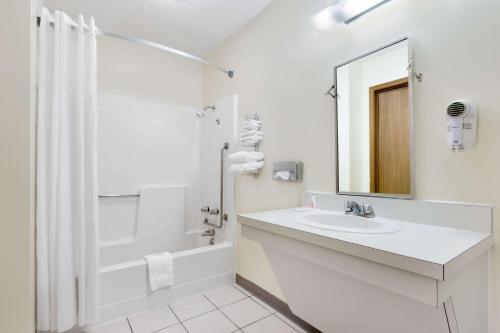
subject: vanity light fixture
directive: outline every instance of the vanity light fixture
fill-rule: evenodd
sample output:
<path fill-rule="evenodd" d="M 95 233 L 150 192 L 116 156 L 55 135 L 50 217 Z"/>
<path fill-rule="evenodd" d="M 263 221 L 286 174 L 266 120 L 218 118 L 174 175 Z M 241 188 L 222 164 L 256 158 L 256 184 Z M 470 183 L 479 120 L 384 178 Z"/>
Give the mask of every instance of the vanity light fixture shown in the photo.
<path fill-rule="evenodd" d="M 389 1 L 391 0 L 343 0 L 338 3 L 344 8 L 341 9 L 345 12 L 346 18 L 344 22 L 346 25 L 352 22 L 371 11 Z"/>
<path fill-rule="evenodd" d="M 391 0 L 340 0 L 328 6 L 318 13 L 313 18 L 313 23 L 317 30 L 322 31 L 326 30 L 341 22 L 349 24 L 371 11 L 387 2 Z"/>

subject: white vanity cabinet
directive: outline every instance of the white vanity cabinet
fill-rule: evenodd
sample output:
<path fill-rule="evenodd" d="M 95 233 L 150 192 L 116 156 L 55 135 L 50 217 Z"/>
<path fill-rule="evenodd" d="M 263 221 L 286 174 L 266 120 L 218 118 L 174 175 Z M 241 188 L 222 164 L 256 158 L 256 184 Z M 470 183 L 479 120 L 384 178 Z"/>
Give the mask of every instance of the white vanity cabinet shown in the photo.
<path fill-rule="evenodd" d="M 242 236 L 261 243 L 290 307 L 295 314 L 324 332 L 361 333 L 365 332 L 376 333 L 488 333 L 489 289 L 489 249 L 493 244 L 493 236 L 491 232 L 491 210 L 490 206 L 369 198 L 378 215 L 397 221 L 401 224 L 403 230 L 386 234 L 372 234 L 334 231 L 316 228 L 298 223 L 297 215 L 302 213 L 300 208 L 238 215 L 238 220 L 242 225 Z M 328 194 L 316 194 L 319 208 L 338 212 L 347 198 Z M 308 202 L 309 193 L 305 193 L 303 202 Z"/>

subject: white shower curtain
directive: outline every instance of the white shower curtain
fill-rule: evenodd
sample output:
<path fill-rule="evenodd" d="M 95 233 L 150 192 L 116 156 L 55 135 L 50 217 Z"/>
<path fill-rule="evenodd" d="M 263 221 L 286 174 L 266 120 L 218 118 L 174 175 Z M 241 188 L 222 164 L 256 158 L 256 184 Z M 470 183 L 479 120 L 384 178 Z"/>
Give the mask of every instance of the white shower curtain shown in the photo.
<path fill-rule="evenodd" d="M 37 323 L 38 331 L 58 332 L 95 323 L 98 315 L 98 216 L 97 175 L 96 44 L 96 29 L 92 18 L 87 26 L 81 15 L 75 23 L 64 13 L 56 11 L 54 17 L 44 8 L 40 14 L 41 18 L 39 30 L 37 133 L 37 206 L 36 214 L 37 232 Z"/>

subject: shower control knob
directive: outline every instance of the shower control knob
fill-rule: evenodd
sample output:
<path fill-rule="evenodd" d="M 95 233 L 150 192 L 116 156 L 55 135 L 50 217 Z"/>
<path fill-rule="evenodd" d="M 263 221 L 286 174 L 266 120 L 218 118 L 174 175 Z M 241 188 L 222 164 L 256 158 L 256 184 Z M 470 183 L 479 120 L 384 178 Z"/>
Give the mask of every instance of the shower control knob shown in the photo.
<path fill-rule="evenodd" d="M 201 208 L 201 212 L 205 213 L 209 213 L 210 211 L 210 207 L 208 206 L 203 207 Z"/>

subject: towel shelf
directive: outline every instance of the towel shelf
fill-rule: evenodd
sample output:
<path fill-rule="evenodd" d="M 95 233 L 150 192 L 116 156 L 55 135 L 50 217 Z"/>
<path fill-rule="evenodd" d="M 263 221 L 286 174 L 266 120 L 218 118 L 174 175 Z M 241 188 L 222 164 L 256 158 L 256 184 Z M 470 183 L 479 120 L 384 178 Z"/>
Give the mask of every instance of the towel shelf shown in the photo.
<path fill-rule="evenodd" d="M 261 122 L 260 125 L 257 130 L 259 132 L 262 134 L 262 121 L 261 117 L 259 113 L 250 113 L 252 114 L 248 114 L 244 117 L 245 121 L 256 121 Z M 252 145 L 248 145 L 244 144 L 245 139 L 243 141 L 241 134 L 240 136 L 240 145 L 247 149 L 244 150 L 247 150 L 251 148 L 256 152 L 259 152 L 260 148 L 260 143 L 262 139 L 258 142 Z M 260 169 L 250 172 L 245 172 L 241 174 L 249 175 L 252 175 L 257 178 L 259 174 Z M 243 127 L 242 133 L 243 135 L 246 131 Z"/>
<path fill-rule="evenodd" d="M 112 194 L 98 195 L 99 198 L 110 198 L 127 197 L 140 197 L 140 194 L 138 193 L 134 194 Z"/>

